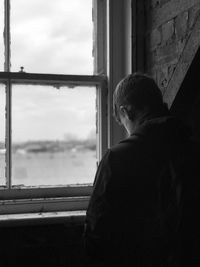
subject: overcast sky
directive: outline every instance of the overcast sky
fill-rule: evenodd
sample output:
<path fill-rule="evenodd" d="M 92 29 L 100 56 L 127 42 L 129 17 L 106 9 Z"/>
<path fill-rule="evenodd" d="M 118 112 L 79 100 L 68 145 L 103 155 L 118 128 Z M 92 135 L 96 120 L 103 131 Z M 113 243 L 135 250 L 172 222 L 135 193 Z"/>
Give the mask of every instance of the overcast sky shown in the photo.
<path fill-rule="evenodd" d="M 4 51 L 3 42 L 3 26 L 4 20 L 3 11 L 4 1 L 2 0 L 0 0 L 0 13 L 1 11 L 0 16 L 0 34 L 1 32 L 0 37 L 0 71 L 3 71 L 3 62 L 4 64 L 3 55 Z"/>
<path fill-rule="evenodd" d="M 16 85 L 13 88 L 13 102 L 12 104 L 13 108 L 12 112 L 13 116 L 12 122 L 13 126 L 13 141 L 34 140 L 57 140 L 66 139 L 72 136 L 79 138 L 87 138 L 95 128 L 95 93 L 96 91 L 94 87 L 85 88 L 83 87 L 78 87 L 73 89 L 69 89 L 66 87 L 61 87 L 59 90 L 53 87 L 47 86 L 36 86 L 38 87 L 23 85 L 24 86 Z"/>
<path fill-rule="evenodd" d="M 22 65 L 26 72 L 70 74 L 93 74 L 92 42 L 92 32 L 93 28 L 92 21 L 92 0 L 11 0 L 11 71 L 19 71 Z M 95 127 L 95 88 L 83 89 L 64 89 L 58 90 L 52 87 L 32 86 L 15 86 L 13 89 L 13 141 L 22 141 L 44 139 L 61 139 L 71 134 L 81 138 L 87 137 Z M 1 99 L 1 111 L 5 110 L 2 106 L 4 102 L 4 91 L 2 87 L 0 93 Z M 0 23 L 0 30 L 3 31 L 2 20 Z M 2 50 L 2 38 L 0 42 L 0 49 Z M 0 59 L 3 57 L 1 51 Z M 0 137 L 3 138 L 2 131 Z"/>
<path fill-rule="evenodd" d="M 18 71 L 21 65 L 25 67 L 25 71 L 30 72 L 58 73 L 71 74 L 92 74 L 93 70 L 92 59 L 92 0 L 18 0 L 11 0 L 11 40 L 12 62 L 12 71 Z"/>

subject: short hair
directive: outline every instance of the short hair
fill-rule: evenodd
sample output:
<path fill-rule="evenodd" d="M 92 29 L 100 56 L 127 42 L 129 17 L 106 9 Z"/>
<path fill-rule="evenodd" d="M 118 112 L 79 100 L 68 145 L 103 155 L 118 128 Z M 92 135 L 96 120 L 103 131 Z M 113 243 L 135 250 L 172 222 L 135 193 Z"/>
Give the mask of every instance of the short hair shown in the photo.
<path fill-rule="evenodd" d="M 145 74 L 139 73 L 135 73 L 129 75 L 120 81 L 117 86 L 114 92 L 113 97 L 113 105 L 114 115 L 118 121 L 118 114 L 120 106 L 124 106 L 129 105 L 131 106 L 131 110 L 134 110 L 140 112 L 144 112 L 146 109 L 150 113 L 158 112 L 163 109 L 164 104 L 162 94 L 159 88 L 154 79 Z"/>

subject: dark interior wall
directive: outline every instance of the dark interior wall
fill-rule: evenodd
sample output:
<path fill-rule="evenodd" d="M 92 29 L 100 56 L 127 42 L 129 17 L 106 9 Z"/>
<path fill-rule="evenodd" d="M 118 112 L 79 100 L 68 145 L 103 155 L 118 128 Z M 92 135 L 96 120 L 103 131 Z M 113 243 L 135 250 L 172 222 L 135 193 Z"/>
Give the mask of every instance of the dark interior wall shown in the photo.
<path fill-rule="evenodd" d="M 193 137 L 198 141 L 200 142 L 200 71 L 200 48 L 199 48 L 189 68 L 185 77 L 184 78 L 178 93 L 171 108 L 171 112 L 177 116 L 181 119 L 191 128 L 193 133 Z"/>
<path fill-rule="evenodd" d="M 0 247 L 0 266 L 3 267 L 72 267 L 79 267 L 84 266 L 85 262 L 84 261 L 83 246 L 82 241 L 83 225 L 75 224 L 48 224 L 46 225 L 35 225 L 11 227 L 6 227 L 0 228 L 0 234 L 1 238 Z"/>

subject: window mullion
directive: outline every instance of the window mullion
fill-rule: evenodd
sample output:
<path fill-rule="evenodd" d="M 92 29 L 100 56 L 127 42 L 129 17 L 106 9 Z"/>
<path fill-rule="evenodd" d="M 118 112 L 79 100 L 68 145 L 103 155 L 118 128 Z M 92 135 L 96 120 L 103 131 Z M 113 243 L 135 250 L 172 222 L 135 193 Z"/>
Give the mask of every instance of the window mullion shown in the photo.
<path fill-rule="evenodd" d="M 5 0 L 4 5 L 5 3 L 5 17 L 4 34 L 4 38 L 5 52 L 5 56 L 4 71 L 9 72 L 10 72 L 10 65 L 11 67 L 10 60 L 10 0 Z"/>
<path fill-rule="evenodd" d="M 11 169 L 12 162 L 11 164 L 12 158 L 12 154 L 11 131 L 11 83 L 9 79 L 6 84 L 6 185 L 8 189 L 11 189 L 11 173 L 12 167 Z"/>
<path fill-rule="evenodd" d="M 6 145 L 6 185 L 9 190 L 11 187 L 11 136 L 11 83 L 9 78 L 7 81 L 6 79 L 6 141 L 5 139 Z M 5 56 L 4 71 L 6 72 L 10 72 L 10 68 L 11 64 L 10 59 L 10 12 L 10 0 L 5 0 L 4 3 L 5 8 L 4 19 L 5 23 L 4 28 L 4 36 Z"/>
<path fill-rule="evenodd" d="M 11 0 L 4 0 L 4 55 L 5 60 L 4 65 L 4 71 L 0 73 L 0 81 L 5 83 L 6 93 L 6 135 L 5 139 L 6 149 L 6 186 L 8 190 L 2 190 L 5 200 L 18 199 L 19 205 L 21 199 L 37 199 L 36 207 L 41 200 L 41 206 L 46 200 L 47 197 L 49 201 L 53 197 L 59 198 L 63 197 L 88 196 L 91 192 L 91 186 L 77 188 L 77 186 L 59 187 L 52 188 L 45 185 L 45 187 L 41 186 L 33 188 L 32 186 L 22 188 L 21 184 L 15 184 L 15 169 L 13 171 L 11 167 L 15 168 L 15 158 L 13 155 L 15 147 L 12 141 L 15 141 L 15 135 L 12 136 L 12 125 L 13 123 L 14 134 L 16 133 L 15 126 L 16 120 L 15 113 L 12 112 L 12 107 L 15 112 L 15 105 L 22 105 L 17 103 L 15 95 L 17 86 L 26 84 L 29 85 L 42 85 L 53 86 L 57 88 L 64 86 L 71 88 L 78 86 L 85 86 L 92 87 L 96 86 L 97 90 L 97 133 L 98 131 L 97 140 L 98 146 L 97 150 L 99 161 L 107 149 L 107 108 L 108 84 L 106 76 L 107 58 L 106 50 L 107 46 L 106 29 L 107 21 L 105 20 L 107 11 L 106 6 L 107 0 L 100 1 L 94 0 L 94 11 L 95 35 L 95 49 L 94 53 L 95 59 L 95 68 L 94 75 L 74 75 L 52 74 L 39 73 L 17 72 L 13 72 L 13 66 L 11 69 L 11 9 L 10 11 Z M 26 205 L 29 201 L 23 203 L 23 209 L 17 205 L 20 213 L 25 207 L 25 212 L 30 208 Z M 61 199 L 56 200 L 55 209 L 57 210 L 60 204 Z M 15 212 L 16 205 L 14 207 L 11 212 Z M 74 206 L 77 209 L 82 206 Z M 49 205 L 46 210 L 50 209 Z M 21 121 L 16 122 L 21 123 Z"/>

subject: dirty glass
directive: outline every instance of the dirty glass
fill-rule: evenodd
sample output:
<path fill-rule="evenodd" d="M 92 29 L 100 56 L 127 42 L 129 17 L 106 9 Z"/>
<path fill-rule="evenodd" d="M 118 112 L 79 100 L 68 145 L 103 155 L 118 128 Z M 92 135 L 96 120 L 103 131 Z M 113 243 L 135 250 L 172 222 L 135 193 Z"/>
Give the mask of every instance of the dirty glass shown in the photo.
<path fill-rule="evenodd" d="M 93 67 L 92 46 L 93 42 L 92 37 L 93 26 L 92 17 L 92 0 L 56 0 L 11 0 L 11 51 L 12 55 L 11 60 L 11 71 L 20 71 L 20 67 L 24 67 L 24 71 L 38 73 L 73 74 L 82 74 L 84 75 L 93 73 Z"/>
<path fill-rule="evenodd" d="M 3 39 L 4 23 L 4 1 L 2 0 L 0 0 L 0 71 L 3 71 L 4 69 L 4 43 Z"/>
<path fill-rule="evenodd" d="M 5 140 L 5 105 L 6 101 L 5 90 L 5 86 L 2 84 L 0 84 L 0 186 L 5 185 L 6 182 L 5 177 Z"/>
<path fill-rule="evenodd" d="M 96 169 L 96 87 L 73 87 L 75 88 L 62 87 L 58 89 L 52 86 L 26 85 L 13 85 L 12 90 L 12 185 L 37 186 L 80 184 L 92 183 Z"/>

